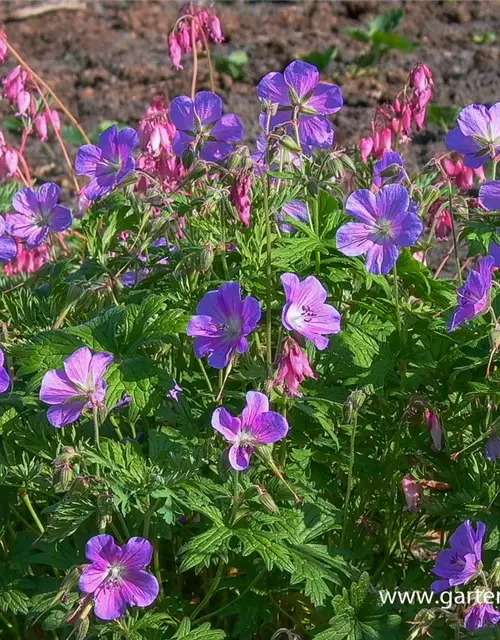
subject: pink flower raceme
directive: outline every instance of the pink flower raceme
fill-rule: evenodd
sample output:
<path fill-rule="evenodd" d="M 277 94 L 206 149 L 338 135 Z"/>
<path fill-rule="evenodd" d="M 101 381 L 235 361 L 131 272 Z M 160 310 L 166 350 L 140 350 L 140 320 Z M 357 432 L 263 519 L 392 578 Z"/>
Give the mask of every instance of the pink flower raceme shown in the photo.
<path fill-rule="evenodd" d="M 477 168 L 485 164 L 489 159 L 493 158 L 500 153 L 500 101 L 489 108 L 483 105 L 477 104 L 470 105 L 462 110 L 457 121 L 458 126 L 450 131 L 446 137 L 446 145 L 449 150 L 456 151 L 464 155 L 464 162 L 466 167 Z"/>
<path fill-rule="evenodd" d="M 205 91 L 197 92 L 194 100 L 187 96 L 175 97 L 170 106 L 170 118 L 177 129 L 173 147 L 176 154 L 180 157 L 189 149 L 200 155 L 203 160 L 215 162 L 225 159 L 233 150 L 233 146 L 243 138 L 243 125 L 239 117 L 233 114 L 223 114 L 223 105 L 222 100 L 217 94 Z"/>
<path fill-rule="evenodd" d="M 159 594 L 159 585 L 156 577 L 147 571 L 146 567 L 151 564 L 154 549 L 150 542 L 144 538 L 138 537 L 133 537 L 123 546 L 118 546 L 111 535 L 102 534 L 93 537 L 87 542 L 85 556 L 92 563 L 86 566 L 80 578 L 79 587 L 83 593 L 92 594 L 95 603 L 94 608 L 95 615 L 102 620 L 113 620 L 123 616 L 128 606 L 146 607 L 152 604 Z"/>
<path fill-rule="evenodd" d="M 106 395 L 107 384 L 104 380 L 104 376 L 113 360 L 113 356 L 106 353 L 93 353 L 86 347 L 81 347 L 65 360 L 63 370 L 51 370 L 46 373 L 42 381 L 40 392 L 40 399 L 47 404 L 51 405 L 47 412 L 47 418 L 51 425 L 57 428 L 63 427 L 76 421 L 81 415 L 84 409 L 91 408 L 102 404 Z"/>
<path fill-rule="evenodd" d="M 7 177 L 11 178 L 15 176 L 18 170 L 19 160 L 18 152 L 12 147 L 6 144 L 3 133 L 0 130 L 0 178 L 5 178 Z"/>
<path fill-rule="evenodd" d="M 320 350 L 324 350 L 328 345 L 328 340 L 325 335 L 340 333 L 341 327 L 341 315 L 333 306 L 326 304 L 327 292 L 318 279 L 313 276 L 309 276 L 301 282 L 295 274 L 286 273 L 281 276 L 281 281 L 285 292 L 286 302 L 282 312 L 282 322 L 285 328 L 298 333 L 309 340 Z"/>
<path fill-rule="evenodd" d="M 251 455 L 259 445 L 276 443 L 287 435 L 289 428 L 286 419 L 278 413 L 269 410 L 269 400 L 262 392 L 251 391 L 246 394 L 247 405 L 239 418 L 235 417 L 223 407 L 217 408 L 212 415 L 212 427 L 224 436 L 232 445 L 229 451 L 229 461 L 234 470 L 241 471 L 248 469 Z"/>
<path fill-rule="evenodd" d="M 435 235 L 438 241 L 447 241 L 453 229 L 453 219 L 449 210 L 446 206 L 446 201 L 438 200 L 429 208 L 429 226 L 434 227 Z"/>
<path fill-rule="evenodd" d="M 59 113 L 55 110 L 46 110 L 35 119 L 35 126 L 40 140 L 44 142 L 48 140 L 49 124 L 58 134 L 61 130 L 61 125 Z"/>
<path fill-rule="evenodd" d="M 455 162 L 449 158 L 445 158 L 441 163 L 442 168 L 447 176 L 457 187 L 466 192 L 470 191 L 474 186 L 475 177 L 480 182 L 484 182 L 485 178 L 484 168 L 482 166 L 475 168 L 466 167 L 463 160 L 459 159 Z"/>
<path fill-rule="evenodd" d="M 28 249 L 24 243 L 17 241 L 16 257 L 4 266 L 4 273 L 10 277 L 20 274 L 29 274 L 34 273 L 39 270 L 42 266 L 50 261 L 50 255 L 47 246 L 43 244 L 33 249 Z"/>
<path fill-rule="evenodd" d="M 190 319 L 187 329 L 187 334 L 196 338 L 194 346 L 196 355 L 199 359 L 208 354 L 208 363 L 215 368 L 221 369 L 227 366 L 233 354 L 238 353 L 245 353 L 249 347 L 247 337 L 255 328 L 261 319 L 261 308 L 259 302 L 254 298 L 249 296 L 242 301 L 240 285 L 234 281 L 222 285 L 219 290 L 207 293 L 200 302 L 197 308 L 197 314 Z"/>
<path fill-rule="evenodd" d="M 2 63 L 3 64 L 6 60 L 8 56 L 8 48 L 6 43 L 7 41 L 7 37 L 4 31 L 0 31 L 0 63 Z"/>
<path fill-rule="evenodd" d="M 235 208 L 242 223 L 248 228 L 251 222 L 252 200 L 252 174 L 244 171 L 236 176 L 234 183 L 231 188 L 230 195 L 230 199 Z"/>
<path fill-rule="evenodd" d="M 175 127 L 170 120 L 169 111 L 162 97 L 156 97 L 148 107 L 144 116 L 141 120 L 138 128 L 140 149 L 154 155 L 159 153 L 161 149 L 166 149 L 173 152 L 172 146 L 176 131 Z"/>
<path fill-rule="evenodd" d="M 390 151 L 396 142 L 404 144 L 410 141 L 413 129 L 420 131 L 425 123 L 428 104 L 432 98 L 434 85 L 432 71 L 425 65 L 419 62 L 410 72 L 408 83 L 392 104 L 387 104 L 377 108 L 371 124 L 371 135 L 360 140 L 360 149 L 362 161 L 366 162 L 371 155 L 380 161 L 385 151 Z"/>
<path fill-rule="evenodd" d="M 155 98 L 147 110 L 139 125 L 139 139 L 141 151 L 137 159 L 137 168 L 141 169 L 154 176 L 160 181 L 162 189 L 167 193 L 176 190 L 186 174 L 186 170 L 181 161 L 176 155 L 173 149 L 173 144 L 176 134 L 176 129 L 170 119 L 169 111 L 163 98 Z M 138 191 L 145 192 L 149 186 L 150 180 L 141 174 L 137 184 Z"/>
<path fill-rule="evenodd" d="M 182 69 L 182 56 L 192 51 L 192 43 L 194 42 L 197 49 L 203 52 L 207 43 L 220 43 L 224 41 L 220 21 L 212 7 L 202 6 L 194 3 L 190 3 L 181 9 L 181 15 L 174 30 L 169 34 L 168 41 L 169 54 L 175 69 Z"/>
<path fill-rule="evenodd" d="M 59 204 L 61 191 L 58 185 L 51 183 L 44 183 L 37 190 L 27 187 L 16 193 L 12 201 L 12 205 L 16 213 L 8 215 L 6 219 L 6 228 L 10 235 L 17 239 L 23 240 L 28 248 L 33 248 L 38 246 L 46 240 L 50 231 L 61 232 L 71 226 L 72 222 L 71 210 Z"/>
<path fill-rule="evenodd" d="M 302 395 L 298 389 L 302 382 L 307 378 L 318 379 L 311 367 L 308 357 L 297 342 L 292 337 L 287 337 L 284 342 L 282 350 L 278 360 L 277 370 L 274 383 L 279 386 L 284 385 L 285 393 L 291 396 L 301 397 Z"/>
<path fill-rule="evenodd" d="M 410 198 L 408 190 L 401 185 L 393 184 L 383 187 L 375 194 L 365 189 L 358 190 L 348 197 L 345 207 L 347 212 L 359 221 L 343 225 L 337 232 L 337 249 L 347 256 L 367 255 L 367 269 L 373 274 L 387 274 L 392 270 L 398 258 L 400 247 L 412 247 L 423 232 L 423 223 L 418 214 L 418 207 Z"/>
<path fill-rule="evenodd" d="M 434 412 L 428 409 L 424 410 L 424 416 L 427 427 L 431 435 L 432 440 L 433 444 L 433 449 L 438 452 L 443 449 L 442 436 L 442 430 L 440 421 L 438 415 Z"/>
<path fill-rule="evenodd" d="M 412 476 L 404 476 L 402 483 L 402 488 L 406 501 L 406 510 L 414 511 L 418 510 L 419 504 L 423 493 L 423 489 L 421 485 L 417 482 L 416 482 Z"/>
<path fill-rule="evenodd" d="M 337 85 L 321 82 L 319 71 L 315 66 L 303 61 L 294 61 L 286 67 L 283 74 L 278 72 L 272 72 L 266 75 L 260 82 L 257 89 L 259 99 L 269 104 L 279 105 L 277 113 L 270 118 L 269 123 L 271 129 L 290 123 L 297 119 L 300 142 L 306 152 L 310 152 L 314 148 L 328 148 L 332 146 L 334 138 L 333 128 L 326 116 L 334 114 L 343 107 L 343 99 L 340 89 Z M 267 113 L 262 113 L 260 117 L 261 126 L 266 130 L 269 117 Z"/>

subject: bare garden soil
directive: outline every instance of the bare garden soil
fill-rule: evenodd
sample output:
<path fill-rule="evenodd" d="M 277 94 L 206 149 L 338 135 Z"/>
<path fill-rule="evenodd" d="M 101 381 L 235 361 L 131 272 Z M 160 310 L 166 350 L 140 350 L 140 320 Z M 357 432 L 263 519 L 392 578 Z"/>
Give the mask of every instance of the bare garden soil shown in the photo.
<path fill-rule="evenodd" d="M 486 103 L 500 100 L 500 36 L 491 44 L 477 44 L 473 38 L 487 33 L 500 34 L 500 2 L 496 1 L 465 2 L 453 1 L 365 2 L 229 3 L 217 5 L 227 43 L 216 48 L 214 54 L 220 56 L 243 49 L 249 57 L 245 78 L 237 81 L 222 73 L 216 72 L 216 88 L 225 100 L 227 110 L 244 117 L 248 142 L 252 143 L 258 133 L 259 105 L 254 87 L 263 75 L 272 70 L 282 70 L 291 60 L 308 53 L 336 46 L 338 55 L 328 68 L 327 77 L 341 85 L 346 106 L 334 119 L 340 145 L 352 144 L 367 128 L 376 105 L 392 98 L 400 89 L 411 66 L 421 59 L 433 69 L 436 79 L 435 103 L 439 105 L 464 105 L 473 101 Z M 90 2 L 80 10 L 67 9 L 15 21 L 19 8 L 38 6 L 34 3 L 5 2 L 0 7 L 0 14 L 10 40 L 74 112 L 86 130 L 91 131 L 103 120 L 117 120 L 135 126 L 150 100 L 159 93 L 173 96 L 189 92 L 191 64 L 187 61 L 184 73 L 173 70 L 167 53 L 166 38 L 178 15 L 178 3 L 137 0 L 133 2 Z M 354 60 L 366 51 L 367 45 L 352 40 L 345 31 L 349 27 L 359 27 L 384 11 L 403 5 L 407 13 L 398 32 L 418 45 L 412 53 L 391 50 L 374 70 L 353 74 Z M 443 130 L 435 124 L 414 139 L 413 162 L 423 163 L 443 148 Z M 31 150 L 31 160 L 47 179 L 61 177 L 63 166 L 61 158 L 35 142 Z M 200 63 L 199 89 L 210 89 L 206 59 Z"/>

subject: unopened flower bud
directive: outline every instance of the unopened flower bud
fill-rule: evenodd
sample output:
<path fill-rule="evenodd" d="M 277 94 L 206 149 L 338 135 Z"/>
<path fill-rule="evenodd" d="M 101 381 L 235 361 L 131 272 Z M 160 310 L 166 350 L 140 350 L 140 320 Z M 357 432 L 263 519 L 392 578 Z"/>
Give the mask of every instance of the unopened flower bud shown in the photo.
<path fill-rule="evenodd" d="M 363 404 L 366 398 L 366 395 L 364 391 L 360 389 L 352 391 L 344 404 L 344 408 L 346 413 L 346 420 L 349 424 L 353 423 L 359 412 L 359 410 Z"/>
<path fill-rule="evenodd" d="M 374 146 L 374 142 L 372 137 L 366 137 L 361 139 L 360 144 L 360 150 L 362 162 L 367 162 L 368 159 L 372 151 Z"/>
<path fill-rule="evenodd" d="M 294 138 L 289 135 L 286 135 L 281 138 L 281 142 L 284 147 L 289 150 L 293 152 L 301 152 L 302 148 L 300 144 Z"/>
<path fill-rule="evenodd" d="M 111 493 L 107 492 L 98 496 L 97 501 L 97 520 L 99 531 L 104 531 L 107 525 L 108 525 L 112 522 L 113 504 L 113 497 Z"/>
<path fill-rule="evenodd" d="M 213 264 L 214 256 L 214 249 L 213 245 L 209 244 L 202 249 L 200 256 L 200 270 L 203 272 L 208 272 Z"/>
<path fill-rule="evenodd" d="M 279 509 L 274 500 L 263 485 L 257 485 L 257 489 L 258 495 L 262 503 L 267 510 L 271 513 L 276 515 L 279 514 Z"/>
<path fill-rule="evenodd" d="M 422 496 L 423 490 L 420 484 L 416 482 L 412 476 L 404 476 L 402 483 L 402 488 L 406 501 L 406 510 L 417 511 L 419 507 L 419 503 Z"/>

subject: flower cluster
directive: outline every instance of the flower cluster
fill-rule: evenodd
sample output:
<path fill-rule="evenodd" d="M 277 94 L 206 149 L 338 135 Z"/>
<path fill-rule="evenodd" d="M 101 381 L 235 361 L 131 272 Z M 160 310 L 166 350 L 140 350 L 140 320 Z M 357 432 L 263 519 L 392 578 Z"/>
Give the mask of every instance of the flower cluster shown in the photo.
<path fill-rule="evenodd" d="M 365 162 L 372 156 L 379 161 L 385 152 L 392 150 L 397 143 L 405 144 L 410 140 L 414 127 L 417 131 L 421 131 L 425 123 L 428 104 L 432 100 L 434 83 L 432 71 L 425 64 L 419 63 L 411 70 L 407 85 L 393 103 L 377 108 L 375 115 L 371 123 L 371 135 L 360 140 L 360 149 L 362 161 Z"/>
<path fill-rule="evenodd" d="M 182 69 L 182 56 L 191 52 L 194 48 L 200 51 L 204 51 L 210 42 L 215 43 L 220 43 L 224 41 L 220 21 L 212 7 L 203 6 L 193 3 L 189 3 L 181 9 L 179 18 L 174 28 L 168 37 L 168 45 L 169 53 L 173 66 L 178 70 Z"/>
<path fill-rule="evenodd" d="M 334 133 L 332 125 L 326 116 L 332 115 L 339 111 L 344 104 L 340 88 L 336 85 L 320 82 L 319 70 L 308 62 L 296 61 L 286 67 L 283 73 L 271 72 L 261 80 L 257 88 L 258 96 L 262 103 L 263 109 L 260 118 L 261 126 L 266 134 L 278 128 L 282 128 L 296 138 L 296 142 L 307 154 L 315 148 L 328 149 L 333 145 Z"/>
<path fill-rule="evenodd" d="M 181 183 L 186 173 L 185 169 L 181 161 L 174 152 L 173 145 L 176 134 L 176 129 L 170 119 L 169 110 L 163 98 L 159 97 L 150 104 L 138 127 L 140 151 L 136 164 L 137 169 L 144 171 L 140 175 L 137 185 L 139 191 L 146 192 L 151 183 L 150 175 L 160 182 L 162 190 L 169 193 L 175 190 Z"/>

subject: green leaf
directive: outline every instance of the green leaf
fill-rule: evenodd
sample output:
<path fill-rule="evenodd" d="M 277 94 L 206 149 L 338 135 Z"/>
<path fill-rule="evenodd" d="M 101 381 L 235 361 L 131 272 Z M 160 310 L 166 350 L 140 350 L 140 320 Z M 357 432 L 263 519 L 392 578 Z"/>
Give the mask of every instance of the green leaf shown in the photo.
<path fill-rule="evenodd" d="M 331 47 L 321 51 L 314 51 L 308 54 L 301 56 L 301 59 L 304 61 L 314 65 L 322 72 L 326 71 L 330 63 L 336 59 L 338 52 L 336 47 Z"/>
<path fill-rule="evenodd" d="M 395 8 L 383 13 L 369 23 L 370 34 L 372 34 L 377 31 L 390 32 L 396 30 L 400 25 L 405 15 L 405 11 L 400 8 Z"/>
<path fill-rule="evenodd" d="M 15 194 L 20 188 L 19 184 L 15 182 L 7 182 L 0 184 L 0 213 L 9 213 L 12 209 L 12 199 Z"/>
<path fill-rule="evenodd" d="M 42 332 L 29 343 L 19 348 L 19 362 L 22 364 L 18 370 L 18 375 L 23 376 L 29 374 L 35 374 L 34 379 L 37 385 L 47 370 L 61 368 L 65 359 L 80 347 L 84 346 L 83 341 L 77 337 L 62 331 L 53 331 L 51 332 Z"/>
<path fill-rule="evenodd" d="M 216 559 L 221 557 L 225 558 L 227 563 L 227 552 L 229 548 L 229 541 L 233 534 L 231 530 L 224 527 L 214 527 L 199 535 L 192 538 L 181 550 L 181 554 L 185 554 L 179 570 L 183 571 L 193 568 L 209 567 Z"/>
<path fill-rule="evenodd" d="M 384 46 L 390 49 L 395 49 L 410 53 L 415 49 L 416 45 L 405 37 L 400 35 L 383 31 L 375 31 L 372 35 L 371 39 L 375 44 Z"/>
<path fill-rule="evenodd" d="M 290 551 L 283 545 L 280 537 L 272 533 L 254 530 L 235 530 L 234 534 L 239 538 L 243 545 L 242 553 L 244 557 L 256 552 L 262 559 L 266 565 L 267 569 L 270 570 L 274 567 L 293 573 L 294 567 L 290 555 Z"/>
<path fill-rule="evenodd" d="M 191 622 L 188 618 L 184 618 L 179 626 L 173 639 L 178 640 L 223 640 L 226 636 L 225 631 L 212 629 L 210 623 L 205 623 L 194 629 L 191 629 Z"/>

